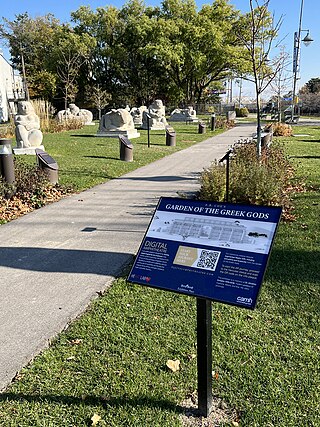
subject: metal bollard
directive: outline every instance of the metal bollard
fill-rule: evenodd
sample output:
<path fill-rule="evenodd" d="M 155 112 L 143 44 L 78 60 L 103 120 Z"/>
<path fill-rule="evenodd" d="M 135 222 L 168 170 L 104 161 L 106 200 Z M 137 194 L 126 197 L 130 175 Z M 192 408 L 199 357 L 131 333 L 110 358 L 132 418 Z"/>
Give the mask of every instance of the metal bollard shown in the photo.
<path fill-rule="evenodd" d="M 199 123 L 198 129 L 198 133 L 201 134 L 207 133 L 206 132 L 206 125 L 203 123 Z"/>
<path fill-rule="evenodd" d="M 12 150 L 11 144 L 11 140 L 2 138 L 1 140 L 0 138 L 0 170 L 1 176 L 7 183 L 12 184 L 15 180 L 14 166 Z"/>
<path fill-rule="evenodd" d="M 176 146 L 176 132 L 172 129 L 166 129 L 166 146 Z"/>
<path fill-rule="evenodd" d="M 57 184 L 58 182 L 58 165 L 54 159 L 46 152 L 38 148 L 36 148 L 35 153 L 36 151 L 37 160 L 39 168 L 44 170 L 47 176 L 49 182 L 53 184 Z"/>
<path fill-rule="evenodd" d="M 119 136 L 120 150 L 120 160 L 129 162 L 133 161 L 133 145 L 130 140 L 126 137 L 122 135 Z"/>
<path fill-rule="evenodd" d="M 214 112 L 211 117 L 211 131 L 215 131 L 216 123 L 216 116 Z"/>

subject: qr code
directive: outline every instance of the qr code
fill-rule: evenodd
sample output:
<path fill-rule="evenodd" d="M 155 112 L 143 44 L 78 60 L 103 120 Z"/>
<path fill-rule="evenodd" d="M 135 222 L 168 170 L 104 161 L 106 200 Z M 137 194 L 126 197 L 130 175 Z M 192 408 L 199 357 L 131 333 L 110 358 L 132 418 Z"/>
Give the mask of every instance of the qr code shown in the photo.
<path fill-rule="evenodd" d="M 219 259 L 220 253 L 221 252 L 206 250 L 201 250 L 200 256 L 197 263 L 197 268 L 207 269 L 208 270 L 215 271 Z"/>

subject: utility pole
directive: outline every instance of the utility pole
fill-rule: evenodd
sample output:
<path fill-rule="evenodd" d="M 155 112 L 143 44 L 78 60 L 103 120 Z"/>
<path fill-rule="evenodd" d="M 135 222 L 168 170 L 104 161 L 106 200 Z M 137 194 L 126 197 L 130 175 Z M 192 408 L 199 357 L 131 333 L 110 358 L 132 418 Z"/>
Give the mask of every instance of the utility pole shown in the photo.
<path fill-rule="evenodd" d="M 23 83 L 26 99 L 28 101 L 30 101 L 30 99 L 27 82 L 26 78 L 25 67 L 24 56 L 22 46 L 20 43 L 21 64 L 22 66 L 23 79 Z"/>

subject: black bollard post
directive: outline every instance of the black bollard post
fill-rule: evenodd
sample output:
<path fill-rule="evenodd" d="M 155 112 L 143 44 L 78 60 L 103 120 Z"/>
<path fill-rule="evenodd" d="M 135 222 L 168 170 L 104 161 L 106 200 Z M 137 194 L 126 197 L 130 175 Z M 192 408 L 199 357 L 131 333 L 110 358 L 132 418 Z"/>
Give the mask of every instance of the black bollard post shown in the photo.
<path fill-rule="evenodd" d="M 216 123 L 216 117 L 214 112 L 211 117 L 211 131 L 215 131 Z"/>
<path fill-rule="evenodd" d="M 2 138 L 0 140 L 0 172 L 1 176 L 7 183 L 11 184 L 15 181 L 15 177 L 13 157 L 11 144 L 11 140 Z"/>

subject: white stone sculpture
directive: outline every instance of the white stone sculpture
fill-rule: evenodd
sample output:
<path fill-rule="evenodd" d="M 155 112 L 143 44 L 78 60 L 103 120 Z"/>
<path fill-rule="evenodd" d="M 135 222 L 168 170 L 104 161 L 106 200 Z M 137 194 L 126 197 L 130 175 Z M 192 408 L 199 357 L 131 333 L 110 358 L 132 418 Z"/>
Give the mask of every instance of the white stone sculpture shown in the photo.
<path fill-rule="evenodd" d="M 139 107 L 133 107 L 130 111 L 130 113 L 133 118 L 134 125 L 141 126 L 142 124 L 142 120 L 143 112 L 148 110 L 146 106 L 141 106 Z"/>
<path fill-rule="evenodd" d="M 129 111 L 125 109 L 112 109 L 112 110 L 103 115 L 101 118 L 98 131 L 97 136 L 108 137 L 118 137 L 119 135 L 123 135 L 129 138 L 135 138 L 140 136 L 136 129 L 135 130 L 133 119 Z"/>
<path fill-rule="evenodd" d="M 79 120 L 85 125 L 94 125 L 93 119 L 93 115 L 91 111 L 85 109 L 81 109 L 77 106 L 74 104 L 72 102 L 66 110 L 62 110 L 57 113 L 57 118 L 60 123 L 61 123 L 65 120 L 70 120 L 72 119 Z"/>
<path fill-rule="evenodd" d="M 44 149 L 42 143 L 43 139 L 43 135 L 40 129 L 40 120 L 34 110 L 32 104 L 28 101 L 19 101 L 17 108 L 17 113 L 14 117 L 15 129 L 15 133 L 17 145 L 13 150 L 15 154 L 35 154 L 35 149 L 38 148 Z"/>
<path fill-rule="evenodd" d="M 155 100 L 149 107 L 148 110 L 143 112 L 143 118 L 142 129 L 148 129 L 148 121 L 149 121 L 149 128 L 150 130 L 154 130 L 165 129 L 168 124 L 166 119 L 165 116 L 165 108 L 162 101 L 162 100 L 157 99 L 159 100 Z M 148 120 L 148 116 L 149 116 L 149 120 Z"/>
<path fill-rule="evenodd" d="M 196 112 L 191 105 L 188 108 L 184 109 L 175 109 L 171 114 L 169 120 L 172 121 L 180 122 L 185 121 L 194 122 L 198 122 L 198 118 L 196 116 Z"/>

